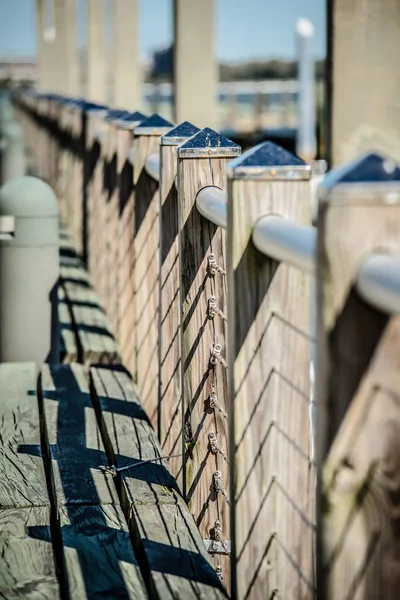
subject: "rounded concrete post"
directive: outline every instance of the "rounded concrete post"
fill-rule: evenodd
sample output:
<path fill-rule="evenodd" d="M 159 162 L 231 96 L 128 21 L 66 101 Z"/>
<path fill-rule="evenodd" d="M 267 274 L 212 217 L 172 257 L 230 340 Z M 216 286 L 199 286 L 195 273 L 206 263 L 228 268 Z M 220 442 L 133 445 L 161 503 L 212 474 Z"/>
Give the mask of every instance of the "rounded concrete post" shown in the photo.
<path fill-rule="evenodd" d="M 39 364 L 45 361 L 55 362 L 58 352 L 57 345 L 58 335 L 56 331 L 57 285 L 59 274 L 59 227 L 58 204 L 52 189 L 41 180 L 33 177 L 21 177 L 5 184 L 0 190 L 0 362 L 25 361 L 34 361 Z"/>
<path fill-rule="evenodd" d="M 11 122 L 6 124 L 3 131 L 2 144 L 3 155 L 2 158 L 2 164 L 1 183 L 5 183 L 10 180 L 15 178 L 24 176 L 26 174 L 27 166 L 24 138 L 22 128 L 20 124 L 13 122 Z"/>

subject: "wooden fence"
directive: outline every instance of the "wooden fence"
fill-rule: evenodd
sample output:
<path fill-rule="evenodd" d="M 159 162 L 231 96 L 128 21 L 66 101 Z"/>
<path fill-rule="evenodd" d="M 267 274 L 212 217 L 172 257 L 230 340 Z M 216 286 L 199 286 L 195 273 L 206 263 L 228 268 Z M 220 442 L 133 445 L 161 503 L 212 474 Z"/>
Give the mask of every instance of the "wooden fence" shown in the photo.
<path fill-rule="evenodd" d="M 398 412 L 400 383 L 399 352 L 400 274 L 400 167 L 388 158 L 372 154 L 327 175 L 321 188 L 317 228 L 311 226 L 312 201 L 310 165 L 268 141 L 241 155 L 239 146 L 209 128 L 200 130 L 188 122 L 175 126 L 156 115 L 148 117 L 74 100 L 28 93 L 15 98 L 15 106 L 40 173 L 58 193 L 62 216 L 84 258 L 118 340 L 124 362 L 134 376 L 145 407 L 173 469 L 216 568 L 234 599 L 315 598 L 318 581 L 318 598 L 395 598 L 397 587 L 396 521 L 400 456 Z"/>

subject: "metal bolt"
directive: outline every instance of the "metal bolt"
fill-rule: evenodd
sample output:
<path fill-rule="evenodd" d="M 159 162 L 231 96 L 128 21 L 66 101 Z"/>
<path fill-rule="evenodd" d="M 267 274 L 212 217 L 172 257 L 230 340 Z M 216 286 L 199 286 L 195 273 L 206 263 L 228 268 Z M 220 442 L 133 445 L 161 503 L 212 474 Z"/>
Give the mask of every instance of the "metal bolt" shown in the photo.
<path fill-rule="evenodd" d="M 213 253 L 208 256 L 208 275 L 212 277 L 213 277 L 216 275 L 217 269 L 217 265 L 215 256 Z"/>
<path fill-rule="evenodd" d="M 216 300 L 215 296 L 210 296 L 208 300 L 208 317 L 212 319 L 215 317 L 216 313 Z"/>
<path fill-rule="evenodd" d="M 212 454 L 217 454 L 218 452 L 218 447 L 216 434 L 214 432 L 210 432 L 208 435 L 210 447 L 210 450 Z"/>

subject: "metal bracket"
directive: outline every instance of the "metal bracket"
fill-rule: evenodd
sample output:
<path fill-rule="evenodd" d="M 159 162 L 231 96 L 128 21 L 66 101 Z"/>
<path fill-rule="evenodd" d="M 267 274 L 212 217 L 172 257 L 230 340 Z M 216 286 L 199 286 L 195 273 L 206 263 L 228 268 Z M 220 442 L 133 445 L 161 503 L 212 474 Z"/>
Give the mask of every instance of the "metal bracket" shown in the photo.
<path fill-rule="evenodd" d="M 210 296 L 208 300 L 208 316 L 211 320 L 212 319 L 216 316 L 217 312 L 216 308 L 217 310 L 216 300 L 215 296 Z"/>
<path fill-rule="evenodd" d="M 231 540 L 225 540 L 224 545 L 225 543 L 226 547 L 223 546 L 221 542 L 213 539 L 205 539 L 203 540 L 206 549 L 209 554 L 217 554 L 230 555 L 231 551 Z"/>
<path fill-rule="evenodd" d="M 215 520 L 213 529 L 211 531 L 212 536 L 213 534 L 213 539 L 205 539 L 203 540 L 207 550 L 211 554 L 221 554 L 230 555 L 231 549 L 231 541 L 224 538 L 222 531 L 222 527 L 221 523 L 218 519 Z"/>
<path fill-rule="evenodd" d="M 209 277 L 213 277 L 216 275 L 217 269 L 217 264 L 215 255 L 213 253 L 208 256 L 208 269 L 207 269 Z"/>
<path fill-rule="evenodd" d="M 222 348 L 221 344 L 217 343 L 213 344 L 211 353 L 210 362 L 213 366 L 217 364 L 221 361 L 221 355 L 220 355 Z"/>

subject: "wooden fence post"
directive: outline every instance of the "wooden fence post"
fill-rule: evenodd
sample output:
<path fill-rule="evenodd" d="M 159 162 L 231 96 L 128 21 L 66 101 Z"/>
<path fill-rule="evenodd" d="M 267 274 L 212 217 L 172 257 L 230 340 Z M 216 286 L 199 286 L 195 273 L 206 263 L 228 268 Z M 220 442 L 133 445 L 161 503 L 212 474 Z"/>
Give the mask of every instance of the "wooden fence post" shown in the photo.
<path fill-rule="evenodd" d="M 134 316 L 133 244 L 134 232 L 134 196 L 133 173 L 133 130 L 146 118 L 142 113 L 135 111 L 118 122 L 117 143 L 117 176 L 118 198 L 118 224 L 117 273 L 118 313 L 117 336 L 119 341 L 124 362 L 134 376 L 135 373 Z"/>
<path fill-rule="evenodd" d="M 122 171 L 133 144 L 132 127 L 138 126 L 146 117 L 139 112 L 131 113 L 123 111 L 115 111 L 115 115 L 108 125 L 108 134 L 106 144 L 106 171 L 104 180 L 106 189 L 106 226 L 107 248 L 107 273 L 108 277 L 107 298 L 107 309 L 110 323 L 117 339 L 120 339 L 119 284 L 120 275 L 119 268 L 119 250 L 120 246 L 119 233 L 121 183 Z M 130 179 L 129 184 L 131 190 L 133 186 L 133 176 L 132 169 L 130 169 Z M 129 124 L 129 129 L 121 128 L 121 123 L 124 127 Z M 130 119 L 124 121 L 125 117 Z"/>
<path fill-rule="evenodd" d="M 225 539 L 229 541 L 228 470 L 227 374 L 224 358 L 226 354 L 226 319 L 219 314 L 212 318 L 209 309 L 209 303 L 213 296 L 222 316 L 227 314 L 226 299 L 225 232 L 201 216 L 196 207 L 196 196 L 201 189 L 207 186 L 215 186 L 222 189 L 226 188 L 225 168 L 228 160 L 240 154 L 240 146 L 209 128 L 205 128 L 178 147 L 179 231 L 181 325 L 182 379 L 184 456 L 183 475 L 183 493 L 202 535 L 203 539 L 216 539 L 220 528 Z M 230 569 L 228 557 L 218 553 L 215 557 L 215 565 L 224 581 L 229 586 Z M 211 444 L 213 434 L 220 450 L 215 452 Z"/>
<path fill-rule="evenodd" d="M 232 598 L 241 600 L 265 598 L 314 598 L 313 562 L 315 470 L 310 457 L 310 361 L 312 340 L 310 334 L 310 276 L 286 264 L 277 262 L 258 252 L 251 241 L 255 221 L 266 214 L 278 215 L 304 225 L 311 225 L 310 167 L 302 160 L 271 142 L 265 142 L 250 150 L 228 165 L 229 190 L 228 195 L 228 298 L 229 350 L 228 354 L 231 494 L 232 500 Z"/>
<path fill-rule="evenodd" d="M 357 271 L 363 259 L 374 251 L 400 256 L 400 165 L 378 154 L 371 154 L 328 174 L 321 189 L 318 221 L 317 308 L 317 440 L 318 462 L 321 474 L 318 507 L 319 562 L 318 567 L 318 599 L 360 598 L 364 600 L 397 598 L 399 581 L 397 516 L 399 496 L 400 456 L 400 369 L 399 360 L 400 318 L 382 313 L 361 299 L 354 288 Z"/>
<path fill-rule="evenodd" d="M 134 333 L 136 372 L 139 392 L 142 403 L 155 429 L 157 428 L 158 412 L 158 356 L 159 258 L 159 183 L 147 173 L 145 168 L 147 156 L 160 153 L 160 136 L 167 133 L 174 125 L 160 116 L 154 114 L 142 122 L 134 131 L 133 157 L 134 161 L 134 182 L 135 190 L 133 222 L 134 226 L 133 248 L 134 310 L 135 333 Z"/>
<path fill-rule="evenodd" d="M 164 455 L 178 455 L 182 449 L 182 418 L 180 326 L 181 313 L 179 291 L 180 276 L 179 271 L 178 208 L 178 197 L 176 185 L 177 169 L 177 156 L 176 147 L 201 130 L 187 121 L 171 130 L 161 138 L 160 161 L 160 250 L 159 315 L 159 388 L 158 433 Z M 169 461 L 170 469 L 182 489 L 182 457 L 174 457 Z"/>
<path fill-rule="evenodd" d="M 80 234 L 77 239 L 82 238 L 84 213 L 86 212 L 87 223 L 85 228 L 89 235 L 88 245 L 91 249 L 91 253 L 88 257 L 89 270 L 92 276 L 95 287 L 103 306 L 105 306 L 106 282 L 107 275 L 105 231 L 105 205 L 103 187 L 103 170 L 104 164 L 102 152 L 102 135 L 104 128 L 104 118 L 107 110 L 97 110 L 90 108 L 86 113 L 85 153 L 83 159 L 83 167 L 84 175 L 83 190 L 80 196 L 80 203 L 86 204 L 86 208 L 77 213 L 77 218 L 81 220 L 79 228 Z M 78 247 L 78 251 L 82 252 L 82 242 Z"/>

